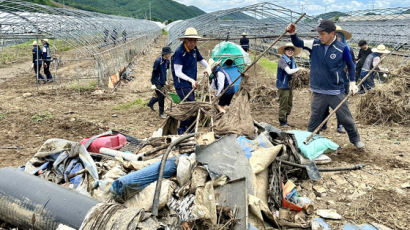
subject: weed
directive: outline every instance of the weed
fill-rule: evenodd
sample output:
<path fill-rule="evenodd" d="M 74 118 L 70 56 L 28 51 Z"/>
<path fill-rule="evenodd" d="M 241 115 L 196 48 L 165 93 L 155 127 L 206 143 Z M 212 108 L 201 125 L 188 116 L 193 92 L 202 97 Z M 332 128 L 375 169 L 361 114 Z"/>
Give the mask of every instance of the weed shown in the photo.
<path fill-rule="evenodd" d="M 41 122 L 45 120 L 52 119 L 54 118 L 54 115 L 52 113 L 48 112 L 43 112 L 45 113 L 38 113 L 32 116 L 31 119 L 34 122 Z"/>
<path fill-rule="evenodd" d="M 167 33 L 169 32 L 165 31 L 165 29 L 162 29 L 162 35 L 166 35 L 165 36 L 169 34 Z"/>
<path fill-rule="evenodd" d="M 73 84 L 68 86 L 68 89 L 74 90 L 85 91 L 90 91 L 94 90 L 97 86 L 97 81 L 91 81 L 86 84 L 77 84 L 79 83 Z"/>
<path fill-rule="evenodd" d="M 263 69 L 269 73 L 274 75 L 275 77 L 276 75 L 278 66 L 277 62 L 273 61 L 270 61 L 269 59 L 262 57 L 258 62 L 259 65 L 263 67 Z"/>
<path fill-rule="evenodd" d="M 116 110 L 126 110 L 134 106 L 138 106 L 141 107 L 145 106 L 146 102 L 141 98 L 139 98 L 134 101 L 129 102 L 115 106 L 113 109 Z"/>
<path fill-rule="evenodd" d="M 0 119 L 5 119 L 7 114 L 5 113 L 0 113 Z"/>

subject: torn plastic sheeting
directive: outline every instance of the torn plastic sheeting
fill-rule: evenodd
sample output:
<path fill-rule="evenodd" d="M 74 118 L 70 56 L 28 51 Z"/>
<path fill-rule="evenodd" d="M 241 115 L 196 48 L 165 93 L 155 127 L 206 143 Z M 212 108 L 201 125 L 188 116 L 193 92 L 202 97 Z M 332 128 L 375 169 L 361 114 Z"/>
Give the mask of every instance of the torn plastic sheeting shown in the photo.
<path fill-rule="evenodd" d="M 342 230 L 377 230 L 379 229 L 374 226 L 369 224 L 364 224 L 358 225 L 351 223 L 347 223 L 343 226 Z"/>
<path fill-rule="evenodd" d="M 281 150 L 283 145 L 277 145 L 277 146 L 266 148 L 257 148 L 253 153 L 249 160 L 251 166 L 254 173 L 257 174 L 263 171 L 268 168 L 270 164 L 274 161 L 276 157 Z"/>
<path fill-rule="evenodd" d="M 159 176 L 160 160 L 142 169 L 128 174 L 119 178 L 112 183 L 110 189 L 115 195 L 115 199 L 120 202 L 123 202 L 130 198 L 147 186 L 151 183 L 157 180 Z M 169 178 L 176 175 L 176 158 L 172 157 L 167 160 L 165 165 L 164 172 L 164 178 Z"/>
<path fill-rule="evenodd" d="M 97 167 L 94 161 L 84 146 L 85 145 L 80 145 L 79 157 L 83 164 L 85 169 L 87 170 L 94 179 L 96 181 L 100 180 L 99 179 L 97 168 Z"/>
<path fill-rule="evenodd" d="M 79 159 L 78 158 L 74 158 L 70 160 L 66 168 L 65 167 L 64 175 L 64 179 L 65 181 L 69 181 L 68 176 L 70 173 L 71 175 L 71 171 L 76 163 L 77 163 Z"/>
<path fill-rule="evenodd" d="M 252 152 L 255 151 L 255 150 L 260 147 L 267 148 L 274 146 L 270 143 L 269 139 L 263 133 L 259 135 L 253 140 L 251 140 L 247 138 L 244 136 L 239 136 L 237 139 L 237 140 L 241 147 L 247 158 L 249 158 L 252 156 Z"/>
<path fill-rule="evenodd" d="M 308 144 L 304 144 L 304 142 L 308 136 L 310 136 L 311 132 L 298 130 L 292 130 L 288 132 L 294 134 L 297 142 L 297 144 L 302 154 L 307 158 L 311 160 L 312 160 L 324 153 L 332 152 L 338 149 L 340 145 L 338 145 L 332 141 L 322 136 L 316 134 Z"/>
<path fill-rule="evenodd" d="M 176 177 L 179 185 L 182 186 L 188 182 L 188 181 L 191 177 L 191 171 L 193 167 L 195 164 L 195 157 L 196 159 L 195 153 L 194 153 L 189 156 L 183 156 L 179 157 Z"/>
<path fill-rule="evenodd" d="M 82 182 L 82 178 L 83 179 L 81 174 L 79 175 L 78 175 L 70 179 L 70 181 L 74 186 L 74 188 L 77 188 L 80 183 Z M 70 172 L 70 174 L 76 173 L 77 172 L 84 168 L 83 167 L 81 164 L 82 163 L 77 163 Z"/>
<path fill-rule="evenodd" d="M 213 187 L 213 183 L 214 182 L 210 181 L 205 184 L 205 187 L 198 188 L 196 191 L 195 196 L 194 205 L 192 208 L 192 214 L 200 219 L 206 220 L 210 221 L 211 224 L 216 225 L 217 221 L 216 204 L 215 195 Z"/>
<path fill-rule="evenodd" d="M 154 195 L 156 187 L 156 181 L 150 184 L 141 191 L 134 196 L 127 200 L 124 204 L 126 207 L 131 208 L 142 208 L 147 211 L 151 211 L 152 210 Z M 167 203 L 176 187 L 176 183 L 166 179 L 165 178 L 162 182 L 162 183 L 159 201 L 159 209 L 162 209 Z"/>
<path fill-rule="evenodd" d="M 207 146 L 197 146 L 196 153 L 197 161 L 201 163 L 206 165 L 209 171 L 211 172 L 210 175 L 212 179 L 217 178 L 212 173 L 219 175 L 225 175 L 231 180 L 233 180 L 245 177 L 247 181 L 247 188 L 249 194 L 254 194 L 253 182 L 252 175 L 252 170 L 248 160 L 245 156 L 239 144 L 236 139 L 236 135 L 230 135 L 223 137 L 217 141 Z"/>

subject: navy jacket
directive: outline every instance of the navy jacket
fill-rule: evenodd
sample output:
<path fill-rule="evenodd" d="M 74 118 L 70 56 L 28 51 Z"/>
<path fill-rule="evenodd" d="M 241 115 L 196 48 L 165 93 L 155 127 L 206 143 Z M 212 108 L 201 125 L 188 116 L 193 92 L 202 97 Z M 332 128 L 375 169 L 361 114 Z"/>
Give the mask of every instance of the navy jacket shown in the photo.
<path fill-rule="evenodd" d="M 33 63 L 37 63 L 36 62 L 40 65 L 42 64 L 42 58 L 43 54 L 38 45 L 37 46 L 33 46 L 32 52 L 33 56 Z"/>
<path fill-rule="evenodd" d="M 214 76 L 215 86 L 216 89 L 219 90 L 218 85 L 218 79 L 217 74 L 218 72 L 222 72 L 225 76 L 223 89 L 222 91 L 226 89 L 230 84 L 232 82 L 230 78 L 228 73 L 221 67 L 220 66 L 216 66 L 213 72 L 212 72 Z M 234 94 L 235 92 L 234 87 L 232 86 L 224 93 L 227 94 Z"/>
<path fill-rule="evenodd" d="M 171 68 L 174 82 L 174 85 L 176 89 L 185 88 L 192 88 L 191 82 L 178 78 L 175 73 L 174 66 L 176 64 L 182 65 L 182 72 L 189 77 L 195 80 L 197 79 L 197 62 L 201 61 L 203 58 L 200 53 L 197 47 L 196 47 L 192 50 L 188 52 L 188 51 L 185 47 L 183 42 L 176 50 L 172 57 L 171 58 L 172 64 Z"/>
<path fill-rule="evenodd" d="M 340 90 L 342 93 L 344 89 L 344 81 L 346 81 L 343 76 L 345 67 L 347 64 L 350 81 L 355 81 L 355 66 L 350 53 L 349 47 L 340 42 L 336 39 L 330 44 L 326 53 L 325 52 L 325 45 L 321 43 L 319 39 L 314 39 L 310 57 L 310 86 L 312 90 Z M 297 47 L 304 47 L 304 42 L 295 35 L 291 35 L 292 43 Z"/>
<path fill-rule="evenodd" d="M 241 45 L 243 49 L 249 49 L 249 39 L 245 37 L 242 37 L 240 40 L 240 45 Z"/>
<path fill-rule="evenodd" d="M 286 62 L 286 60 L 282 57 L 279 59 L 277 73 L 276 87 L 279 89 L 289 89 L 289 81 L 291 80 L 292 76 L 286 73 L 286 71 L 282 68 L 281 62 L 282 62 L 286 63 L 287 67 L 288 65 L 291 70 L 292 68 L 292 62 Z M 290 60 L 294 59 L 293 58 L 292 56 Z"/>
<path fill-rule="evenodd" d="M 51 56 L 49 45 L 47 43 L 43 45 L 42 58 L 45 61 L 52 61 Z"/>
<path fill-rule="evenodd" d="M 162 85 L 162 86 L 166 84 L 166 77 L 167 69 L 169 69 L 169 60 L 161 58 L 163 57 L 161 56 L 156 59 L 154 63 L 153 68 L 151 80 L 151 83 L 154 85 Z"/>

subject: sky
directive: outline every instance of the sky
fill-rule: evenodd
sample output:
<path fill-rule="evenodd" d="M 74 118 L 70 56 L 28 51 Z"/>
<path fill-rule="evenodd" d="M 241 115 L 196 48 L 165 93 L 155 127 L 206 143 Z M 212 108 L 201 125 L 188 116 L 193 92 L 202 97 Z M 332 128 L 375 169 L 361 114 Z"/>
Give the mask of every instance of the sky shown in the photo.
<path fill-rule="evenodd" d="M 209 12 L 226 9 L 251 5 L 261 2 L 270 2 L 298 12 L 305 12 L 309 15 L 315 15 L 332 11 L 342 11 L 342 12 L 359 10 L 370 9 L 400 7 L 406 7 L 410 6 L 410 0 L 309 0 L 260 0 L 175 0 L 178 2 L 188 5 L 193 5 L 207 12 Z"/>

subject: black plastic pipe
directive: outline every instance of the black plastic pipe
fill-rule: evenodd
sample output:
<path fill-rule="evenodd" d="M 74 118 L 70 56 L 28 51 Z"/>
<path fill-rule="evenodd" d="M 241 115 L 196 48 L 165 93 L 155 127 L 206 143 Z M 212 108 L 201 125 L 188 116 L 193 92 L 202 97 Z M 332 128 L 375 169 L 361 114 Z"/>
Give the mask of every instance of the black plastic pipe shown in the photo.
<path fill-rule="evenodd" d="M 58 185 L 42 179 L 38 177 L 30 175 L 20 170 L 9 167 L 0 169 L 0 219 L 19 228 L 26 229 L 52 230 L 57 229 L 58 225 L 62 224 L 77 229 L 79 229 L 83 221 L 89 210 L 99 202 L 93 199 L 64 187 Z"/>

